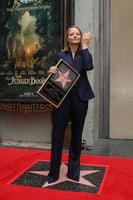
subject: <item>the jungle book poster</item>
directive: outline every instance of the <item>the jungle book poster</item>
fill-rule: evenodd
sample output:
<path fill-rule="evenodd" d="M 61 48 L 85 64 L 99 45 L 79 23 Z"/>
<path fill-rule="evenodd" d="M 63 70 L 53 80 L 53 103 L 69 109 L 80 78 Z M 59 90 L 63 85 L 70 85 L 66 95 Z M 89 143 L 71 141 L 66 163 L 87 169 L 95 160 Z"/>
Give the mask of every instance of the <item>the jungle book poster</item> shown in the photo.
<path fill-rule="evenodd" d="M 47 70 L 52 63 L 52 60 L 56 52 L 61 49 L 62 45 L 62 39 L 64 18 L 63 9 L 63 0 L 0 0 L 0 100 L 18 101 L 38 101 L 39 98 L 36 92 L 46 77 Z"/>

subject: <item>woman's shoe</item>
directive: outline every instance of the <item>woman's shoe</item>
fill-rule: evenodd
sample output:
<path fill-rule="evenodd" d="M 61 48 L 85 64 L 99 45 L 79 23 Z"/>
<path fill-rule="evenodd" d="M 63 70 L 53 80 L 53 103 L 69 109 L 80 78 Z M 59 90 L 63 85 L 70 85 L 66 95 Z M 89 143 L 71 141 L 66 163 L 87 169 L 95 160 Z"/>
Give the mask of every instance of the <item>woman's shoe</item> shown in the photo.
<path fill-rule="evenodd" d="M 47 178 L 47 182 L 50 184 L 57 181 L 59 178 L 60 177 L 56 177 L 48 176 Z"/>
<path fill-rule="evenodd" d="M 67 174 L 67 176 L 68 178 L 78 182 L 79 181 L 79 177 L 75 177 L 69 174 Z"/>

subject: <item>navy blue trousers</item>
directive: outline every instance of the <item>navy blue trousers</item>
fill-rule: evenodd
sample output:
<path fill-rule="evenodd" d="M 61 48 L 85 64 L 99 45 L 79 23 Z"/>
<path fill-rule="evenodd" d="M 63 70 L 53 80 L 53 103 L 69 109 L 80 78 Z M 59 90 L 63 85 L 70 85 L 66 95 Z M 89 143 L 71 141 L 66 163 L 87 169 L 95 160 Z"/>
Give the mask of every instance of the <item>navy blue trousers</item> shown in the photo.
<path fill-rule="evenodd" d="M 80 100 L 75 91 L 76 90 L 72 90 L 68 95 L 62 104 L 61 104 L 59 108 L 58 108 L 53 109 L 52 114 L 52 120 L 53 124 L 52 133 L 52 139 L 51 160 L 51 164 L 49 173 L 49 177 L 58 178 L 59 174 L 63 145 L 65 133 L 65 130 L 67 126 L 69 120 L 71 120 L 71 140 L 69 149 L 68 166 L 68 171 L 67 175 L 72 178 L 76 180 L 80 179 L 79 178 L 80 170 L 80 156 L 81 152 L 82 134 L 83 129 L 86 115 L 88 107 L 88 101 L 84 102 Z"/>

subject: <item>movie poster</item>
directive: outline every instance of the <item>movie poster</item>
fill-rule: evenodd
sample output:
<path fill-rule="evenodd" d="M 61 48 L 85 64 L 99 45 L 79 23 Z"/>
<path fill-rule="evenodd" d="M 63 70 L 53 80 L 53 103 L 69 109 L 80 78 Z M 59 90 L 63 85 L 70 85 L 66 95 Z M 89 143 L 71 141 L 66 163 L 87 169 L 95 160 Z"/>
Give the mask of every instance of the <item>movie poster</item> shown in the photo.
<path fill-rule="evenodd" d="M 40 101 L 39 97 L 36 93 L 38 89 L 45 79 L 47 74 L 47 69 L 51 66 L 53 57 L 54 57 L 55 53 L 61 49 L 63 41 L 62 40 L 64 18 L 62 6 L 64 0 L 0 0 L 0 101 L 20 101 L 24 102 L 35 101 Z"/>

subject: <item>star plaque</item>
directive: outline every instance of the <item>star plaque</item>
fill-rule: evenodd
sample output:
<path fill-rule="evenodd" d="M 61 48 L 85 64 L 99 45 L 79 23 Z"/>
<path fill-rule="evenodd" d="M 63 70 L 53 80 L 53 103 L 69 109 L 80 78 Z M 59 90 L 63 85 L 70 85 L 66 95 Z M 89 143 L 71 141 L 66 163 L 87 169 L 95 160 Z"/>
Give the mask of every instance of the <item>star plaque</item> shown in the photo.
<path fill-rule="evenodd" d="M 57 73 L 53 73 L 48 76 L 37 92 L 38 95 L 40 96 L 45 100 L 52 104 L 54 107 L 58 108 L 65 98 L 80 76 L 80 74 L 67 63 L 62 59 L 60 59 L 56 66 L 57 66 L 58 70 Z"/>
<path fill-rule="evenodd" d="M 80 168 L 80 177 L 79 181 L 75 181 L 71 179 L 70 179 L 66 176 L 68 168 L 67 163 L 62 163 L 60 168 L 60 172 L 59 179 L 55 182 L 48 184 L 47 180 L 48 172 L 49 174 L 50 163 L 46 161 L 42 161 L 40 160 L 35 163 L 25 171 L 21 174 L 17 176 L 14 177 L 16 178 L 12 180 L 11 179 L 10 184 L 23 186 L 27 186 L 41 188 L 45 190 L 47 188 L 57 190 L 67 191 L 87 193 L 95 193 L 99 194 L 102 188 L 104 181 L 105 175 L 107 170 L 107 166 L 89 165 L 81 165 Z"/>

